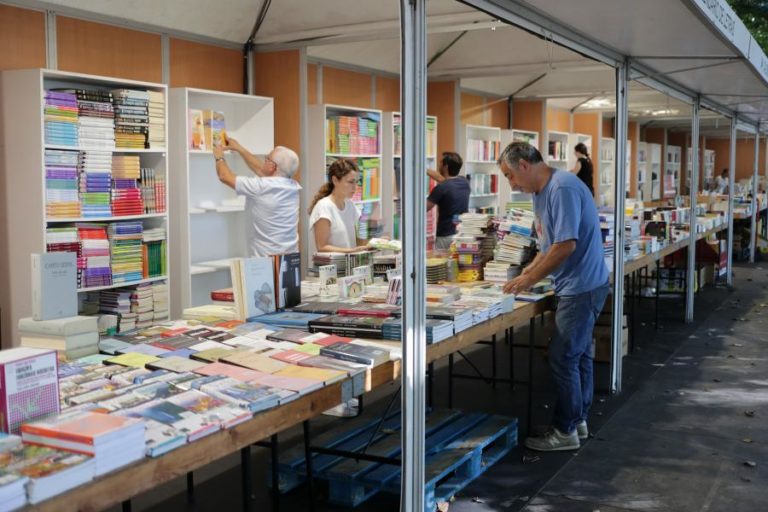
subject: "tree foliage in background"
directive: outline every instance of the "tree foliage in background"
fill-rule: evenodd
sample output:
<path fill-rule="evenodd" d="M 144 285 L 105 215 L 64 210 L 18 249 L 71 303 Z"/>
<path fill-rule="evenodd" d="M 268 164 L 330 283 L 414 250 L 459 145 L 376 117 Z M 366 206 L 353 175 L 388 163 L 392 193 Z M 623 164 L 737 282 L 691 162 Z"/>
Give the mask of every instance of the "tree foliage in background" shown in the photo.
<path fill-rule="evenodd" d="M 744 23 L 763 50 L 768 54 L 768 0 L 727 0 L 731 6 Z"/>

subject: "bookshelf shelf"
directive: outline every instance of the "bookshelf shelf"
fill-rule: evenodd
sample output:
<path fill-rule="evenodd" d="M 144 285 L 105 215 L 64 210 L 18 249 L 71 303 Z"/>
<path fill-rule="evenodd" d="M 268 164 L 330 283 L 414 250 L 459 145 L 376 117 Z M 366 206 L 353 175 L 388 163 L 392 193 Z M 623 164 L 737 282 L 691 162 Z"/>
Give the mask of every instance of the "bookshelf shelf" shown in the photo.
<path fill-rule="evenodd" d="M 499 214 L 498 196 L 499 184 L 501 175 L 496 162 L 501 151 L 501 129 L 492 127 L 466 124 L 462 126 L 462 141 L 461 155 L 466 158 L 463 172 L 470 182 L 469 212 Z M 497 199 L 490 202 L 489 199 Z"/>
<path fill-rule="evenodd" d="M 148 278 L 140 280 L 134 280 L 125 282 L 117 283 L 111 285 L 91 287 L 78 289 L 78 292 L 90 292 L 113 289 L 120 288 L 128 286 L 133 286 L 148 283 L 152 283 L 169 279 L 167 275 L 162 275 Z"/>
<path fill-rule="evenodd" d="M 139 215 L 117 216 L 93 217 L 60 218 L 46 218 L 45 222 L 48 224 L 75 223 L 104 222 L 109 222 L 133 220 L 145 219 L 162 218 L 166 217 L 166 213 L 160 213 L 158 214 L 147 214 Z"/>
<path fill-rule="evenodd" d="M 179 317 L 184 308 L 211 304 L 210 291 L 231 286 L 230 273 L 204 264 L 216 261 L 228 261 L 233 258 L 249 256 L 246 231 L 248 219 L 245 209 L 225 205 L 237 197 L 235 191 L 218 181 L 209 143 L 202 149 L 192 149 L 193 131 L 190 125 L 190 111 L 220 112 L 223 116 L 226 132 L 255 155 L 267 155 L 274 147 L 274 107 L 272 98 L 220 92 L 191 88 L 174 88 L 169 91 L 169 115 L 174 128 L 169 141 L 171 156 L 172 224 L 171 229 L 173 266 L 171 270 L 173 282 L 178 284 L 172 290 L 173 317 Z M 239 155 L 228 151 L 224 155 L 230 168 L 239 176 L 254 176 Z"/>
<path fill-rule="evenodd" d="M 664 188 L 663 194 L 665 198 L 672 198 L 679 193 L 680 182 L 681 162 L 682 148 L 678 146 L 666 145 L 666 153 L 663 188 Z"/>
<path fill-rule="evenodd" d="M 548 134 L 547 158 L 550 165 L 563 163 L 568 161 L 569 149 L 569 144 L 570 134 L 565 132 L 549 131 Z"/>
<path fill-rule="evenodd" d="M 600 161 L 598 187 L 598 203 L 600 206 L 613 205 L 614 197 L 616 164 L 615 151 L 615 139 L 611 138 L 602 138 L 600 146 Z M 624 194 L 626 195 L 630 189 L 631 177 L 631 162 L 632 148 L 631 141 L 627 140 L 626 152 Z"/>
<path fill-rule="evenodd" d="M 44 149 L 66 150 L 71 151 L 94 151 L 131 154 L 163 154 L 167 152 L 167 149 L 163 148 L 140 149 L 118 148 L 103 148 L 91 147 L 48 144 L 44 144 Z"/>
<path fill-rule="evenodd" d="M 353 200 L 362 211 L 357 237 L 363 239 L 369 239 L 376 235 L 378 228 L 388 221 L 382 215 L 382 183 L 384 179 L 382 168 L 382 126 L 383 116 L 380 110 L 355 108 L 341 105 L 323 104 L 309 107 L 309 165 L 305 165 L 303 192 L 307 199 L 311 199 L 327 178 L 327 168 L 336 158 L 345 158 L 354 159 L 360 169 L 357 194 Z M 315 245 L 308 222 L 302 222 L 302 268 L 307 268 L 310 257 L 315 251 Z"/>
<path fill-rule="evenodd" d="M 568 144 L 569 150 L 567 160 L 569 170 L 575 168 L 576 162 L 575 148 L 577 144 L 582 143 L 587 147 L 590 157 L 594 159 L 593 152 L 592 136 L 590 135 L 579 133 L 568 133 Z"/>
<path fill-rule="evenodd" d="M 86 258 L 88 267 L 79 269 L 83 286 L 78 291 L 81 311 L 85 311 L 86 293 L 148 283 L 170 283 L 167 232 L 169 226 L 167 192 L 168 165 L 167 146 L 167 87 L 163 84 L 143 82 L 45 69 L 4 70 L 0 76 L 0 101 L 3 105 L 2 160 L 7 186 L 14 194 L 7 194 L 7 239 L 13 241 L 6 252 L 5 269 L 0 277 L 7 287 L 7 301 L 2 304 L 4 316 L 2 337 L 17 340 L 17 318 L 31 315 L 30 254 L 49 250 L 84 251 L 87 241 L 92 252 L 96 242 L 100 258 Z M 112 106 L 136 101 L 142 103 L 148 112 L 143 121 L 146 127 L 141 133 L 125 134 L 121 113 Z M 84 132 L 76 128 L 94 112 L 83 102 L 85 98 L 102 103 L 101 109 L 115 112 L 114 124 L 108 120 L 99 127 Z M 109 235 L 111 229 L 124 232 L 129 224 L 140 236 L 131 240 L 129 250 L 115 250 L 116 243 Z M 77 108 L 77 116 L 65 122 L 56 114 L 62 106 Z M 80 231 L 74 224 L 104 223 L 104 230 L 87 234 L 87 227 Z M 130 281 L 99 286 L 94 285 L 121 279 L 130 276 Z M 154 273 L 163 274 L 138 280 L 134 278 Z M 158 310 L 158 320 L 164 319 L 163 307 Z M 94 159 L 81 159 L 83 153 L 93 155 Z M 110 144 L 113 139 L 118 147 L 97 147 Z M 78 99 L 75 91 L 88 91 Z M 129 253 L 134 255 L 132 262 L 125 259 Z M 115 91 L 127 89 L 141 92 Z M 129 215 L 113 215 L 114 211 Z"/>

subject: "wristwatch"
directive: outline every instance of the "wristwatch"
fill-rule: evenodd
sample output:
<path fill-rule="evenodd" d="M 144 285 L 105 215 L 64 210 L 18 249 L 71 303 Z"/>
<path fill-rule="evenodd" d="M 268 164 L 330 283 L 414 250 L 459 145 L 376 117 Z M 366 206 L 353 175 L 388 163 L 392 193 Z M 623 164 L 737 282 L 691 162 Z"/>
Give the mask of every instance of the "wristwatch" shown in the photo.
<path fill-rule="evenodd" d="M 220 157 L 215 157 L 215 162 L 222 161 L 226 159 L 222 156 Z"/>

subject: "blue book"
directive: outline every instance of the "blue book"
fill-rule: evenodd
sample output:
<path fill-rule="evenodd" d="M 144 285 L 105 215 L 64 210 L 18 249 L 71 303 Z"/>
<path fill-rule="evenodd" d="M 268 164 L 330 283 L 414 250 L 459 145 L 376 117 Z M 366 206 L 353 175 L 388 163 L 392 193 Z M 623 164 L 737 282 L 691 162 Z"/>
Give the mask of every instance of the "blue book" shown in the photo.
<path fill-rule="evenodd" d="M 298 328 L 307 328 L 310 321 L 316 320 L 326 316 L 325 314 L 307 313 L 287 311 L 289 312 L 279 312 L 267 314 L 247 319 L 250 321 L 256 321 L 268 325 L 287 328 L 291 327 Z"/>

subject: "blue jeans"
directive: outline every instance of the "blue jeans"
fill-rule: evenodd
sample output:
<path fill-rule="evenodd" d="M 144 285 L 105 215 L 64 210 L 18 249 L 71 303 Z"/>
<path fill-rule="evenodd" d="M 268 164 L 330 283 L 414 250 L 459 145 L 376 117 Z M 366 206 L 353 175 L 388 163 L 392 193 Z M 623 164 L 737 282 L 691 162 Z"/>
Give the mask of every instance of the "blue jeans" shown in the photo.
<path fill-rule="evenodd" d="M 610 288 L 607 284 L 588 292 L 569 296 L 559 296 L 555 316 L 555 334 L 549 346 L 549 360 L 555 386 L 557 400 L 552 423 L 560 432 L 570 434 L 575 430 L 577 424 L 587 419 L 593 396 L 593 356 L 592 351 L 593 327 L 602 309 Z"/>

